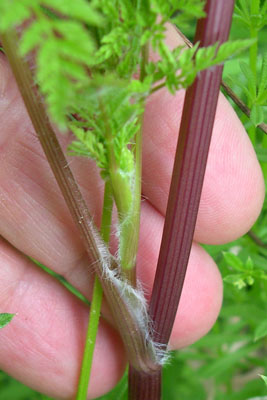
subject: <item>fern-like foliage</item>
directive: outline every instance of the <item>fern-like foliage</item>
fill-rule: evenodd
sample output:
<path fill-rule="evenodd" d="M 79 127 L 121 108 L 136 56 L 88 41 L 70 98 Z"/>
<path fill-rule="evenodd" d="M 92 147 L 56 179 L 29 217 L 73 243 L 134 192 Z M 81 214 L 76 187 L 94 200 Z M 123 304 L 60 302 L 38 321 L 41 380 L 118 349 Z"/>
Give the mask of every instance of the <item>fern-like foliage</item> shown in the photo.
<path fill-rule="evenodd" d="M 254 54 L 250 57 L 254 59 L 253 67 L 251 59 L 249 63 L 240 60 L 240 69 L 246 80 L 246 85 L 240 83 L 238 86 L 240 86 L 246 97 L 246 101 L 251 109 L 250 120 L 255 127 L 266 119 L 267 93 L 267 53 L 263 54 L 262 57 L 257 57 L 257 41 L 256 41 Z M 250 34 L 256 38 L 261 30 L 267 25 L 267 2 L 253 2 L 250 0 L 237 0 L 235 7 L 235 12 L 234 17 L 236 21 L 245 27 Z M 258 73 L 257 68 L 257 60 L 261 60 L 261 65 Z M 255 5 L 257 10 L 255 13 Z"/>
<path fill-rule="evenodd" d="M 235 5 L 235 12 L 234 16 L 235 20 L 240 22 L 250 29 L 255 29 L 259 32 L 267 23 L 267 2 L 263 1 L 261 5 L 259 3 L 259 11 L 257 14 L 251 13 L 251 0 L 238 0 Z"/>
<path fill-rule="evenodd" d="M 76 88 L 88 80 L 87 68 L 91 65 L 96 47 L 96 43 L 91 33 L 85 25 L 101 26 L 103 19 L 93 6 L 85 0 L 77 0 L 72 5 L 69 1 L 59 0 L 15 0 L 11 1 L 0 1 L 1 30 L 6 30 L 13 25 L 19 25 L 26 21 L 26 26 L 21 36 L 20 47 L 21 54 L 25 55 L 33 50 L 37 50 L 36 63 L 36 79 L 46 99 L 51 116 L 63 129 L 66 125 L 66 111 L 69 105 L 74 99 L 73 94 Z"/>
<path fill-rule="evenodd" d="M 134 169 L 134 157 L 133 152 L 136 132 L 140 129 L 140 116 L 143 112 L 146 97 L 163 84 L 173 93 L 182 87 L 186 88 L 191 84 L 199 71 L 222 62 L 231 55 L 249 45 L 249 41 L 226 43 L 218 49 L 216 45 L 206 49 L 198 49 L 197 45 L 191 49 L 180 46 L 171 51 L 165 43 L 166 22 L 173 21 L 181 26 L 197 16 L 203 16 L 203 0 L 76 0 L 72 2 L 68 0 L 0 0 L 0 30 L 5 31 L 14 26 L 17 27 L 21 54 L 26 57 L 32 52 L 36 61 L 35 79 L 44 97 L 51 119 L 63 130 L 71 130 L 76 138 L 70 148 L 71 153 L 93 158 L 101 169 L 103 177 L 108 178 L 112 167 L 123 174 L 131 174 Z M 152 47 L 159 55 L 159 60 L 154 62 L 145 59 L 144 50 Z"/>
<path fill-rule="evenodd" d="M 70 149 L 71 153 L 76 155 L 87 156 L 94 159 L 102 171 L 102 177 L 108 177 L 114 161 L 121 174 L 130 174 L 134 169 L 134 163 L 133 154 L 128 146 L 134 139 L 135 135 L 140 128 L 140 122 L 138 118 L 144 111 L 144 105 L 142 100 L 146 94 L 142 90 L 146 85 L 139 85 L 138 89 L 135 85 L 130 85 L 125 81 L 115 79 L 113 75 L 105 78 L 105 84 L 103 87 L 103 77 L 96 76 L 93 83 L 89 87 L 85 89 L 81 96 L 77 97 L 77 101 L 73 111 L 72 121 L 70 127 L 77 139 L 71 144 Z M 139 88 L 139 93 L 136 92 Z"/>

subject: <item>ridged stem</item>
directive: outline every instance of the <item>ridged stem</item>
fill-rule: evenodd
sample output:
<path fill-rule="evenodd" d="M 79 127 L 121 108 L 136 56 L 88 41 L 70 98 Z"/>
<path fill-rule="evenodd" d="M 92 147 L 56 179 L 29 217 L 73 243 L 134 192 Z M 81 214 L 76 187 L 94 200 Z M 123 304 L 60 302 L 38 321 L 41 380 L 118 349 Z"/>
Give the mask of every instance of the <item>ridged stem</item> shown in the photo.
<path fill-rule="evenodd" d="M 167 345 L 175 318 L 181 294 L 191 248 L 204 177 L 209 148 L 217 104 L 223 66 L 217 66 L 199 73 L 193 84 L 186 92 L 171 184 L 159 259 L 150 305 L 150 314 L 154 322 L 155 340 Z M 200 47 L 209 46 L 217 42 L 221 44 L 228 39 L 234 2 L 233 0 L 208 0 L 205 7 L 206 17 L 198 21 L 195 42 L 200 41 Z"/>
<path fill-rule="evenodd" d="M 137 400 L 135 399 L 144 400 L 156 400 L 160 398 L 161 391 L 161 387 L 162 371 L 160 370 L 153 374 L 144 374 L 137 371 L 132 367 L 129 371 L 129 376 L 128 383 L 129 387 L 128 396 L 128 400 Z"/>
<path fill-rule="evenodd" d="M 190 253 L 205 172 L 207 159 L 213 126 L 217 104 L 222 72 L 222 65 L 200 72 L 192 86 L 187 89 L 184 104 L 178 142 L 173 170 L 166 215 L 157 269 L 150 304 L 149 311 L 153 324 L 154 340 L 166 348 L 170 337 L 181 295 Z M 221 44 L 227 40 L 229 33 L 234 3 L 234 0 L 208 0 L 205 7 L 206 17 L 198 21 L 195 38 L 195 42 L 200 41 L 200 47 L 206 47 L 217 42 Z M 154 380 L 152 375 L 146 376 L 137 372 L 133 377 L 129 391 L 130 400 L 146 400 L 151 399 L 150 391 L 153 392 L 153 400 L 161 399 L 161 392 L 154 393 Z"/>

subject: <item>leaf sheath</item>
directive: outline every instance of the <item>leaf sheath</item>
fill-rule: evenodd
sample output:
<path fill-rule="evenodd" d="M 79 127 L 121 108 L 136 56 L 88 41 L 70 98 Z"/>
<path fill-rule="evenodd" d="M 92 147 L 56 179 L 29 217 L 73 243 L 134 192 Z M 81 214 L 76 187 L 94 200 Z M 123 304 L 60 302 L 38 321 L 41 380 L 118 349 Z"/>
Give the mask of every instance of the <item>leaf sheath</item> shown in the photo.
<path fill-rule="evenodd" d="M 18 55 L 17 46 L 17 39 L 15 31 L 11 31 L 1 35 L 1 39 L 26 107 L 36 132 L 70 212 L 79 232 L 88 255 L 88 264 L 93 267 L 100 281 L 112 312 L 117 328 L 121 335 L 127 355 L 137 370 L 151 372 L 158 370 L 159 366 L 153 343 L 147 336 L 147 330 L 142 326 L 149 323 L 143 301 L 142 293 L 135 291 L 119 275 L 119 266 L 116 260 L 112 257 L 94 224 L 85 202 L 74 178 L 50 123 L 37 88 L 34 86 L 30 70 L 26 62 Z"/>

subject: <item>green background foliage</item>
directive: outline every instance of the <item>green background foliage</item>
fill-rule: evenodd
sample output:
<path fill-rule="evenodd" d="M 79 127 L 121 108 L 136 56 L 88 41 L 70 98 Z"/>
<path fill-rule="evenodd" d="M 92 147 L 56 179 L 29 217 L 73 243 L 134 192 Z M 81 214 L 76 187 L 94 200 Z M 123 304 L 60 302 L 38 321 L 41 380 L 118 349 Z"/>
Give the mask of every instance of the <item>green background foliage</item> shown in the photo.
<path fill-rule="evenodd" d="M 171 363 L 164 368 L 163 399 L 168 400 L 267 400 L 267 386 L 266 382 L 267 366 L 267 201 L 265 201 L 261 215 L 249 234 L 231 243 L 220 246 L 204 246 L 218 264 L 224 280 L 224 302 L 219 318 L 210 333 L 190 347 L 173 353 Z M 267 31 L 266 27 L 267 3 L 251 0 L 240 0 L 236 2 L 237 8 L 231 32 L 231 39 L 256 37 L 256 52 L 257 56 L 256 73 L 251 62 L 251 51 L 245 52 L 226 63 L 224 77 L 231 87 L 253 111 L 250 119 L 245 116 L 233 105 L 248 133 L 257 153 L 264 175 L 267 188 L 267 137 L 255 125 L 266 120 L 267 102 L 266 91 L 267 79 Z M 0 372 L 0 400 L 53 400 L 32 390 L 11 378 L 3 372 Z M 102 396 L 100 400 L 125 400 L 127 390 L 126 375 L 114 390 L 106 396 Z M 192 25 L 185 32 L 191 40 L 193 35 Z M 255 12 L 251 13 L 250 4 L 254 7 Z"/>

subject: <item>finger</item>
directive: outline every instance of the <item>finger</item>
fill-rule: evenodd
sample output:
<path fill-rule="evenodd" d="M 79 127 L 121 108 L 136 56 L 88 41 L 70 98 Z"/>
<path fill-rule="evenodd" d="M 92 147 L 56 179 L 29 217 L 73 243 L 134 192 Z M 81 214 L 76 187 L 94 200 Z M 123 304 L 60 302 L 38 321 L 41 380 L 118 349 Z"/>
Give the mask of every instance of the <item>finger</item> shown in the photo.
<path fill-rule="evenodd" d="M 223 293 L 221 276 L 216 265 L 211 257 L 197 244 L 193 243 L 191 250 L 190 256 L 180 302 L 173 328 L 169 344 L 171 349 L 178 349 L 190 345 L 199 339 L 209 331 L 217 319 L 221 306 Z M 143 206 L 141 222 L 141 238 L 139 246 L 139 251 L 137 259 L 137 274 L 144 287 L 144 290 L 149 300 L 151 293 L 157 265 L 158 254 L 160 245 L 164 222 L 162 215 L 153 210 L 148 202 L 144 202 Z"/>
<path fill-rule="evenodd" d="M 76 388 L 86 329 L 87 308 L 62 287 L 57 281 L 34 266 L 3 240 L 0 247 L 0 297 L 1 311 L 17 313 L 11 324 L 1 331 L 0 342 L 1 359 L 0 366 L 10 374 L 37 390 L 58 398 L 71 398 Z M 179 348 L 189 344 L 196 340 L 210 329 L 217 316 L 221 304 L 222 288 L 220 276 L 213 262 L 202 249 L 194 245 L 191 253 L 189 267 L 178 314 L 175 323 L 170 344 L 171 348 Z M 125 360 L 122 349 L 122 344 L 110 326 L 101 321 L 92 373 L 90 392 L 91 398 L 101 395 L 111 388 L 119 378 L 123 370 Z M 138 263 L 143 264 L 142 277 L 147 283 L 146 290 L 150 293 L 155 269 L 155 252 L 151 249 L 151 258 L 146 252 L 139 258 Z M 148 231 L 148 224 L 142 224 L 144 232 L 152 239 L 154 245 L 157 249 L 164 218 L 159 214 L 154 213 L 150 216 L 153 222 Z"/>
<path fill-rule="evenodd" d="M 2 128 L 0 139 L 0 231 L 2 236 L 24 253 L 35 258 L 49 267 L 57 266 L 57 273 L 68 271 L 71 275 L 71 270 L 75 265 L 75 270 L 79 269 L 80 259 L 83 267 L 85 254 L 78 232 L 71 219 L 70 214 L 65 204 L 28 117 L 8 65 L 4 57 L 0 57 L 2 92 L 0 99 L 0 116 Z M 97 169 L 92 161 L 78 159 L 75 163 L 74 169 L 82 190 L 89 203 L 90 210 L 96 219 L 100 215 L 101 201 L 101 185 Z M 85 176 L 90 176 L 90 182 L 87 188 L 82 188 L 82 182 L 87 182 Z M 90 183 L 94 189 L 92 192 L 88 189 Z M 59 137 L 65 142 L 66 137 Z M 85 277 L 87 285 L 89 280 Z M 86 161 L 86 165 L 82 164 Z"/>
<path fill-rule="evenodd" d="M 10 161 L 6 169 L 9 173 L 8 178 L 4 173 L 1 178 L 2 202 L 0 224 L 2 231 L 5 235 L 17 248 L 41 262 L 62 275 L 88 298 L 90 298 L 90 286 L 91 275 L 88 271 L 88 262 L 70 218 L 59 195 L 55 195 L 56 187 L 52 190 L 54 183 L 53 179 L 49 174 L 49 170 L 42 165 L 43 159 L 38 156 L 31 162 L 31 154 L 36 155 L 32 152 L 25 158 L 24 147 L 21 152 L 17 151 Z M 142 262 L 139 270 L 147 270 L 147 279 L 143 281 L 151 288 L 152 280 L 148 281 L 149 274 L 154 276 L 160 241 L 160 235 L 156 241 L 151 239 L 144 228 L 148 227 L 161 234 L 164 219 L 146 202 L 142 202 L 143 216 L 141 229 L 140 252 L 140 257 L 148 263 Z M 32 169 L 37 166 L 37 172 L 33 179 L 29 179 Z M 157 224 L 153 223 L 153 214 L 157 220 Z M 31 145 L 36 147 L 39 143 L 35 142 Z M 47 184 L 49 192 L 48 198 L 46 188 Z M 12 168 L 19 163 L 20 167 Z M 150 270 L 145 269 L 147 264 Z M 209 284 L 213 284 L 212 278 Z M 216 308 L 213 315 L 217 313 Z M 14 147 L 18 144 L 14 142 Z"/>
<path fill-rule="evenodd" d="M 78 252 L 73 241 L 71 236 L 74 232 L 67 233 L 63 230 L 61 240 L 65 240 L 67 236 L 70 241 L 63 242 L 61 252 L 59 250 L 59 245 L 56 241 L 57 236 L 53 236 L 58 223 L 56 219 L 53 222 L 54 226 L 50 233 L 50 240 L 45 242 L 46 248 L 43 244 L 43 253 L 39 252 L 38 246 L 32 246 L 30 255 L 39 260 L 62 275 L 88 298 L 90 298 L 91 292 L 91 275 L 86 255 L 81 253 L 79 261 L 77 256 Z M 138 260 L 138 276 L 145 286 L 145 290 L 149 293 L 151 289 L 155 272 L 161 237 L 164 220 L 161 214 L 155 211 L 148 202 L 142 202 L 141 236 Z M 217 289 L 219 285 L 217 276 L 212 262 L 209 258 L 199 251 L 195 250 L 197 248 L 194 244 L 192 254 L 197 254 L 191 259 L 196 261 L 192 263 L 190 258 L 190 270 L 194 270 L 197 266 L 196 262 L 198 253 L 200 256 L 199 264 L 209 271 L 202 274 L 197 274 L 194 279 L 199 284 L 207 279 L 211 289 L 199 293 L 198 299 L 196 298 L 192 308 L 198 309 L 205 300 L 206 296 L 215 288 L 214 301 L 208 312 L 203 314 L 199 313 L 198 318 L 193 317 L 193 320 L 196 324 L 196 333 L 192 332 L 192 335 L 180 340 L 196 340 L 201 334 L 209 329 L 217 317 L 219 306 L 221 299 L 221 292 Z M 24 252 L 29 245 L 28 242 L 33 243 L 36 239 L 35 227 L 31 228 L 25 233 L 19 241 L 17 236 L 15 242 Z M 35 219 L 45 228 L 46 213 L 42 213 L 43 209 L 39 207 L 34 203 L 34 207 L 25 209 L 26 217 L 27 213 Z M 16 214 L 16 204 L 13 204 L 13 214 Z M 23 220 L 20 220 L 17 225 L 23 224 Z M 191 324 L 189 315 L 188 325 Z M 64 229 L 68 230 L 67 225 Z M 189 293 L 189 300 L 191 296 Z"/>
<path fill-rule="evenodd" d="M 249 139 L 244 129 L 231 106 L 221 94 L 218 104 L 202 194 L 195 235 L 195 240 L 206 243 L 217 244 L 233 240 L 245 233 L 255 221 L 262 207 L 264 196 L 264 182 L 260 167 Z M 166 208 L 178 132 L 181 116 L 184 97 L 184 91 L 179 91 L 174 97 L 164 89 L 154 94 L 148 101 L 144 121 L 143 174 L 143 193 L 156 208 L 164 215 Z M 168 45 L 172 48 L 181 43 L 174 28 L 169 27 Z"/>
<path fill-rule="evenodd" d="M 6 139 L 2 147 L 1 156 L 2 169 L 0 167 L 1 187 L 0 227 L 3 235 L 18 248 L 25 253 L 33 257 L 57 272 L 63 275 L 86 296 L 90 298 L 90 281 L 91 275 L 88 271 L 88 263 L 76 230 L 73 224 L 42 153 L 38 142 L 32 134 L 27 134 L 27 127 L 32 129 L 29 121 L 23 125 L 24 111 L 17 94 L 12 96 L 12 107 L 7 107 L 4 116 L 16 109 L 14 119 L 6 121 L 6 129 L 11 121 L 14 134 L 10 141 Z M 154 275 L 156 266 L 156 261 L 159 249 L 160 239 L 151 241 L 144 228 L 152 227 L 155 232 L 161 232 L 163 224 L 163 218 L 148 204 L 143 202 L 142 207 L 144 211 L 141 230 L 140 258 L 146 261 L 149 254 L 151 259 L 140 264 L 140 271 L 144 268 L 147 272 L 145 284 L 150 288 L 152 283 L 148 278 Z M 96 203 L 100 203 L 97 191 L 91 191 L 87 188 L 82 188 L 89 203 L 90 208 L 97 210 Z M 200 314 L 199 328 L 204 325 L 203 331 L 209 329 L 210 325 Z M 214 311 L 210 313 L 213 321 L 217 316 L 219 299 L 214 304 Z M 158 221 L 157 225 L 151 221 L 154 214 Z M 212 276 L 209 282 L 212 287 L 216 287 Z M 11 93 L 15 90 L 11 82 L 9 89 Z M 24 135 L 19 136 L 19 130 L 22 126 Z M 75 168 L 78 164 L 77 160 L 71 164 Z M 78 173 L 81 183 L 86 181 L 82 179 Z M 205 265 L 205 259 L 200 265 Z M 6 134 L 10 133 L 7 128 Z M 99 184 L 97 180 L 93 183 Z M 147 264 L 151 269 L 146 268 Z M 7 101 L 6 106 L 10 106 Z M 199 333 L 194 336 L 196 338 Z"/>
<path fill-rule="evenodd" d="M 261 207 L 264 190 L 262 177 L 253 151 L 244 133 L 237 135 L 242 129 L 235 116 L 231 116 L 232 110 L 225 101 L 226 111 L 222 111 L 221 126 L 225 123 L 225 115 L 230 115 L 229 122 L 229 132 L 223 127 L 214 131 L 219 137 L 212 142 L 196 230 L 195 238 L 203 242 L 218 243 L 233 239 L 248 230 L 255 219 Z M 61 223 L 69 224 L 69 215 L 63 203 L 50 171 L 40 174 L 46 168 L 46 162 L 28 119 L 24 117 L 24 109 L 8 69 L 5 64 L 1 90 L 5 92 L 5 98 L 2 97 L 2 113 L 6 128 L 2 135 L 2 158 L 8 159 L 8 165 L 1 171 L 5 175 L 9 191 L 19 192 L 19 187 L 11 187 L 10 181 L 16 182 L 14 175 L 23 181 L 27 180 L 26 173 L 32 181 L 37 182 L 38 194 L 45 190 L 50 196 L 41 207 L 46 207 L 50 213 L 56 213 L 55 204 L 60 211 Z M 168 114 L 180 119 L 176 110 L 181 102 L 181 94 L 177 94 L 174 100 L 165 92 L 165 100 L 162 104 L 162 94 L 149 103 L 146 122 L 149 121 L 150 107 L 159 108 L 157 123 L 155 127 L 150 123 L 145 137 L 144 156 L 144 192 L 148 197 L 153 205 L 163 213 L 165 209 L 172 165 L 172 160 L 175 146 L 176 126 L 177 121 L 170 120 L 171 126 L 169 130 L 163 127 L 158 135 L 156 129 L 160 124 L 161 110 L 170 111 L 172 106 L 174 111 Z M 92 163 L 76 159 L 72 164 L 80 183 L 85 182 L 84 193 L 87 198 L 94 217 L 99 221 L 101 202 L 100 198 L 101 190 L 95 191 L 92 196 L 91 187 L 102 188 L 96 169 Z M 14 233 L 16 237 L 22 237 L 32 221 L 28 218 L 24 218 L 23 229 Z M 4 222 L 5 230 L 12 230 L 12 235 L 2 232 L 11 242 L 14 232 L 10 224 Z M 45 231 L 38 250 L 43 251 Z M 46 225 L 49 230 L 53 225 L 48 217 Z M 81 245 L 76 234 L 77 248 Z M 7 219 L 12 216 L 8 213 L 4 215 Z M 90 179 L 86 176 L 90 167 Z M 12 129 L 13 133 L 12 138 L 8 132 Z M 29 158 L 26 165 L 24 157 Z M 159 174 L 153 174 L 158 168 Z M 22 206 L 20 215 L 24 215 Z M 28 242 L 30 248 L 34 243 Z M 77 260 L 81 257 L 79 253 Z"/>
<path fill-rule="evenodd" d="M 76 273 L 75 263 L 84 257 L 82 247 L 67 211 L 60 197 L 52 176 L 47 169 L 46 164 L 38 143 L 33 138 L 31 125 L 24 118 L 24 110 L 15 88 L 9 88 L 11 104 L 2 99 L 1 107 L 4 111 L 6 126 L 10 127 L 6 130 L 8 138 L 2 137 L 3 141 L 1 149 L 1 163 L 4 167 L 0 177 L 3 182 L 3 191 L 1 195 L 1 207 L 4 216 L 1 228 L 6 236 L 21 248 L 29 247 L 27 253 L 41 254 L 43 258 L 49 259 L 49 263 L 55 267 L 58 259 L 62 269 L 65 263 L 68 272 L 72 271 L 81 278 L 85 272 Z M 207 262 L 208 256 L 204 253 L 197 251 L 195 259 L 195 263 L 200 266 L 209 264 L 210 268 L 203 269 L 195 276 L 203 279 L 202 272 L 206 273 L 205 278 L 210 276 L 210 283 L 219 282 L 218 274 L 212 265 L 211 261 Z M 94 192 L 88 189 L 93 181 L 98 187 L 100 185 L 95 168 L 91 180 L 84 191 L 95 214 L 99 216 L 99 209 L 98 205 L 100 197 L 96 192 L 94 186 Z M 216 309 L 218 309 L 218 296 L 209 291 L 211 298 L 216 298 Z M 207 330 L 207 322 L 201 322 L 202 332 Z M 74 169 L 78 169 L 79 161 L 73 162 Z M 28 133 L 32 133 L 21 138 L 18 133 Z M 79 177 L 80 181 L 84 183 L 84 177 L 80 172 Z M 178 341 L 174 338 L 172 342 L 173 346 L 177 346 Z M 191 260 L 189 270 L 195 271 Z M 191 303 L 191 311 L 194 306 L 197 310 L 197 304 Z M 14 131 L 14 137 L 10 138 L 10 131 Z M 193 332 L 185 326 L 183 331 Z M 201 293 L 196 299 L 202 302 Z M 16 196 L 14 209 L 14 197 L 12 198 L 14 191 Z M 149 210 L 155 215 L 154 211 L 150 206 Z M 206 288 L 205 283 L 199 288 Z M 185 289 L 183 297 L 187 294 Z M 213 318 L 216 313 L 212 312 Z M 11 223 L 6 225 L 5 221 Z M 153 204 L 158 208 L 158 204 Z"/>
<path fill-rule="evenodd" d="M 58 399 L 69 399 L 74 397 L 77 386 L 85 339 L 88 314 L 88 308 L 69 292 L 57 281 L 39 269 L 2 239 L 0 245 L 0 306 L 1 312 L 17 313 L 11 323 L 1 330 L 0 341 L 0 367 L 14 377 L 35 389 Z M 120 378 L 124 370 L 126 362 L 122 343 L 116 332 L 105 321 L 101 320 L 98 332 L 91 375 L 91 383 L 89 388 L 90 398 L 95 398 L 109 391 Z"/>

